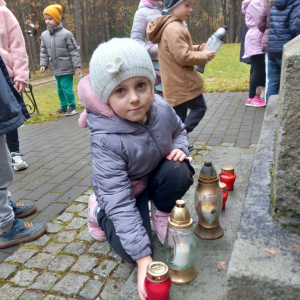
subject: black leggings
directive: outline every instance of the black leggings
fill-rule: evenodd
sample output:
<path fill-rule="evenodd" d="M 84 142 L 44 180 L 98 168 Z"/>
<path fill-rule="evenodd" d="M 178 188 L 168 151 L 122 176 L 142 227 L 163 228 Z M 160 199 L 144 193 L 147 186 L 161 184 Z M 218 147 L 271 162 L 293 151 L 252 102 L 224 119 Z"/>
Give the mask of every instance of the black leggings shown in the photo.
<path fill-rule="evenodd" d="M 193 168 L 186 159 L 183 163 L 165 160 L 159 164 L 157 168 L 153 170 L 148 180 L 148 187 L 141 194 L 136 197 L 136 206 L 140 212 L 143 223 L 149 237 L 151 245 L 152 255 L 154 251 L 148 205 L 148 201 L 152 200 L 158 210 L 168 213 L 170 213 L 174 206 L 177 200 L 181 199 L 193 183 L 193 176 L 195 172 Z M 106 235 L 109 244 L 121 258 L 129 262 L 134 263 L 135 261 L 127 254 L 122 245 L 119 238 L 116 233 L 113 223 L 106 215 L 104 211 L 100 210 L 97 217 L 99 225 Z"/>
<path fill-rule="evenodd" d="M 173 107 L 176 113 L 181 119 L 185 126 L 187 133 L 192 132 L 195 127 L 197 126 L 204 116 L 207 109 L 205 101 L 203 95 L 201 94 L 195 98 L 179 105 Z M 188 115 L 187 114 L 188 109 L 190 109 L 190 111 Z"/>
<path fill-rule="evenodd" d="M 18 129 L 16 129 L 6 134 L 6 139 L 7 145 L 9 149 L 10 152 L 19 152 L 19 142 Z"/>
<path fill-rule="evenodd" d="M 265 70 L 265 54 L 261 54 L 257 55 L 251 56 L 251 72 L 252 70 L 250 77 L 249 98 L 254 98 L 256 94 L 256 88 L 259 86 L 265 86 L 265 81 L 266 77 Z"/>

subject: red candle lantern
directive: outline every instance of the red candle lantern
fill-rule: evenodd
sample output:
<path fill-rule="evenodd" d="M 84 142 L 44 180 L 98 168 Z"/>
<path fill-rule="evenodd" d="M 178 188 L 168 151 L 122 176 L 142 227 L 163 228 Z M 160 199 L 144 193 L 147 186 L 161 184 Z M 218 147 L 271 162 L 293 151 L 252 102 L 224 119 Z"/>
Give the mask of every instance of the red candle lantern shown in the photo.
<path fill-rule="evenodd" d="M 227 191 L 233 190 L 234 188 L 234 184 L 236 177 L 236 176 L 234 173 L 234 167 L 229 165 L 226 165 L 222 167 L 222 170 L 219 176 L 221 182 L 225 183 Z"/>
<path fill-rule="evenodd" d="M 170 281 L 168 266 L 165 264 L 161 262 L 153 262 L 148 265 L 147 270 L 147 274 L 145 280 L 145 289 L 148 296 L 147 300 L 169 300 L 169 293 L 171 286 L 171 279 Z"/>
<path fill-rule="evenodd" d="M 219 182 L 219 185 L 222 191 L 223 200 L 222 209 L 223 210 L 225 210 L 226 203 L 228 195 L 228 193 L 226 188 L 226 184 L 222 182 Z"/>

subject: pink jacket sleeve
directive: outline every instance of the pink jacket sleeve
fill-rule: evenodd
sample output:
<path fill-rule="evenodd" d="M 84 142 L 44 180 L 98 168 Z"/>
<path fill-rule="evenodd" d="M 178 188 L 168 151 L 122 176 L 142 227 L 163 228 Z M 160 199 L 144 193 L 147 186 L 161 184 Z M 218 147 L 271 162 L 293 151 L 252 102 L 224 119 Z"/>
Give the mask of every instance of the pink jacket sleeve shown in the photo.
<path fill-rule="evenodd" d="M 251 1 L 247 9 L 247 14 L 249 14 L 255 23 L 255 24 L 257 28 L 260 21 L 259 19 L 262 11 L 264 10 L 264 2 L 261 0 L 254 0 L 252 1 Z"/>
<path fill-rule="evenodd" d="M 25 42 L 22 31 L 19 24 L 17 20 L 11 11 L 7 10 L 5 17 L 6 24 L 7 30 L 8 45 L 11 56 L 12 66 L 6 66 L 12 70 L 13 74 L 14 81 L 22 82 L 27 84 L 29 80 L 28 58 L 26 50 Z"/>

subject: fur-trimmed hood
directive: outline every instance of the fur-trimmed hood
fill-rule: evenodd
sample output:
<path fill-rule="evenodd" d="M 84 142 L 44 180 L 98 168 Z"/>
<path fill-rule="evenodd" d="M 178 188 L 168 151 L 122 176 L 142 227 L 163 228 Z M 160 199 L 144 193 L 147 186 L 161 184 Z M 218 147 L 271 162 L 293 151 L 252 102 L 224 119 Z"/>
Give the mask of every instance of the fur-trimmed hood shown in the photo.
<path fill-rule="evenodd" d="M 86 76 L 80 80 L 78 87 L 78 95 L 81 102 L 83 106 L 87 109 L 103 115 L 103 116 L 110 117 L 116 116 L 115 115 L 112 109 L 106 104 L 100 101 L 95 95 L 92 90 L 91 84 L 90 75 Z M 80 128 L 85 128 L 88 126 L 87 121 L 87 112 L 85 109 L 84 112 L 80 114 L 79 121 L 78 120 Z"/>

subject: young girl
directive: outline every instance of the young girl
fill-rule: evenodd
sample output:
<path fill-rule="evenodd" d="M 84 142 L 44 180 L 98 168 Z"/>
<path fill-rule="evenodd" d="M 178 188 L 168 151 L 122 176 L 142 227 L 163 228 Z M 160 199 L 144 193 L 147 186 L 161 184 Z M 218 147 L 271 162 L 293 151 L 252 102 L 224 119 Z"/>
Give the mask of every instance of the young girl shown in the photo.
<path fill-rule="evenodd" d="M 261 107 L 267 106 L 266 105 L 265 101 L 260 98 L 264 97 L 265 91 L 265 57 L 264 53 L 261 48 L 261 42 L 263 34 L 258 28 L 259 17 L 259 13 L 263 10 L 264 4 L 263 0 L 244 0 L 242 3 L 242 13 L 245 14 L 245 18 L 246 24 L 249 29 L 246 35 L 245 42 L 245 54 L 243 58 L 250 57 L 251 61 L 251 66 L 252 70 L 250 78 L 249 96 L 248 97 L 245 104 L 246 106 Z M 256 90 L 259 85 L 261 88 L 261 96 L 262 97 L 256 96 Z"/>
<path fill-rule="evenodd" d="M 148 40 L 146 30 L 149 22 L 157 17 L 162 15 L 162 11 L 164 7 L 163 1 L 158 0 L 141 0 L 138 9 L 135 14 L 132 28 L 131 33 L 131 38 L 135 40 L 145 47 L 149 54 L 153 63 L 155 69 L 156 75 L 156 79 L 154 89 L 155 93 L 162 95 L 163 94 L 162 89 L 161 79 L 158 58 L 158 45 L 153 43 Z"/>
<path fill-rule="evenodd" d="M 152 200 L 151 205 L 151 211 L 152 221 L 160 241 L 163 242 L 166 234 L 167 221 L 175 202 L 183 196 L 192 184 L 194 171 L 187 158 L 188 150 L 187 136 L 183 124 L 174 111 L 162 97 L 153 93 L 155 74 L 151 59 L 145 48 L 132 39 L 122 38 L 116 38 L 106 43 L 102 43 L 94 52 L 90 62 L 90 75 L 82 79 L 79 84 L 78 91 L 79 97 L 86 110 L 80 117 L 79 124 L 83 127 L 87 125 L 91 131 L 91 148 L 93 169 L 92 184 L 98 204 L 100 208 L 96 212 L 98 223 L 112 248 L 125 260 L 131 262 L 136 262 L 138 266 L 138 290 L 141 300 L 147 297 L 144 287 L 144 281 L 148 264 L 152 261 L 153 245 L 148 207 L 148 200 Z"/>

